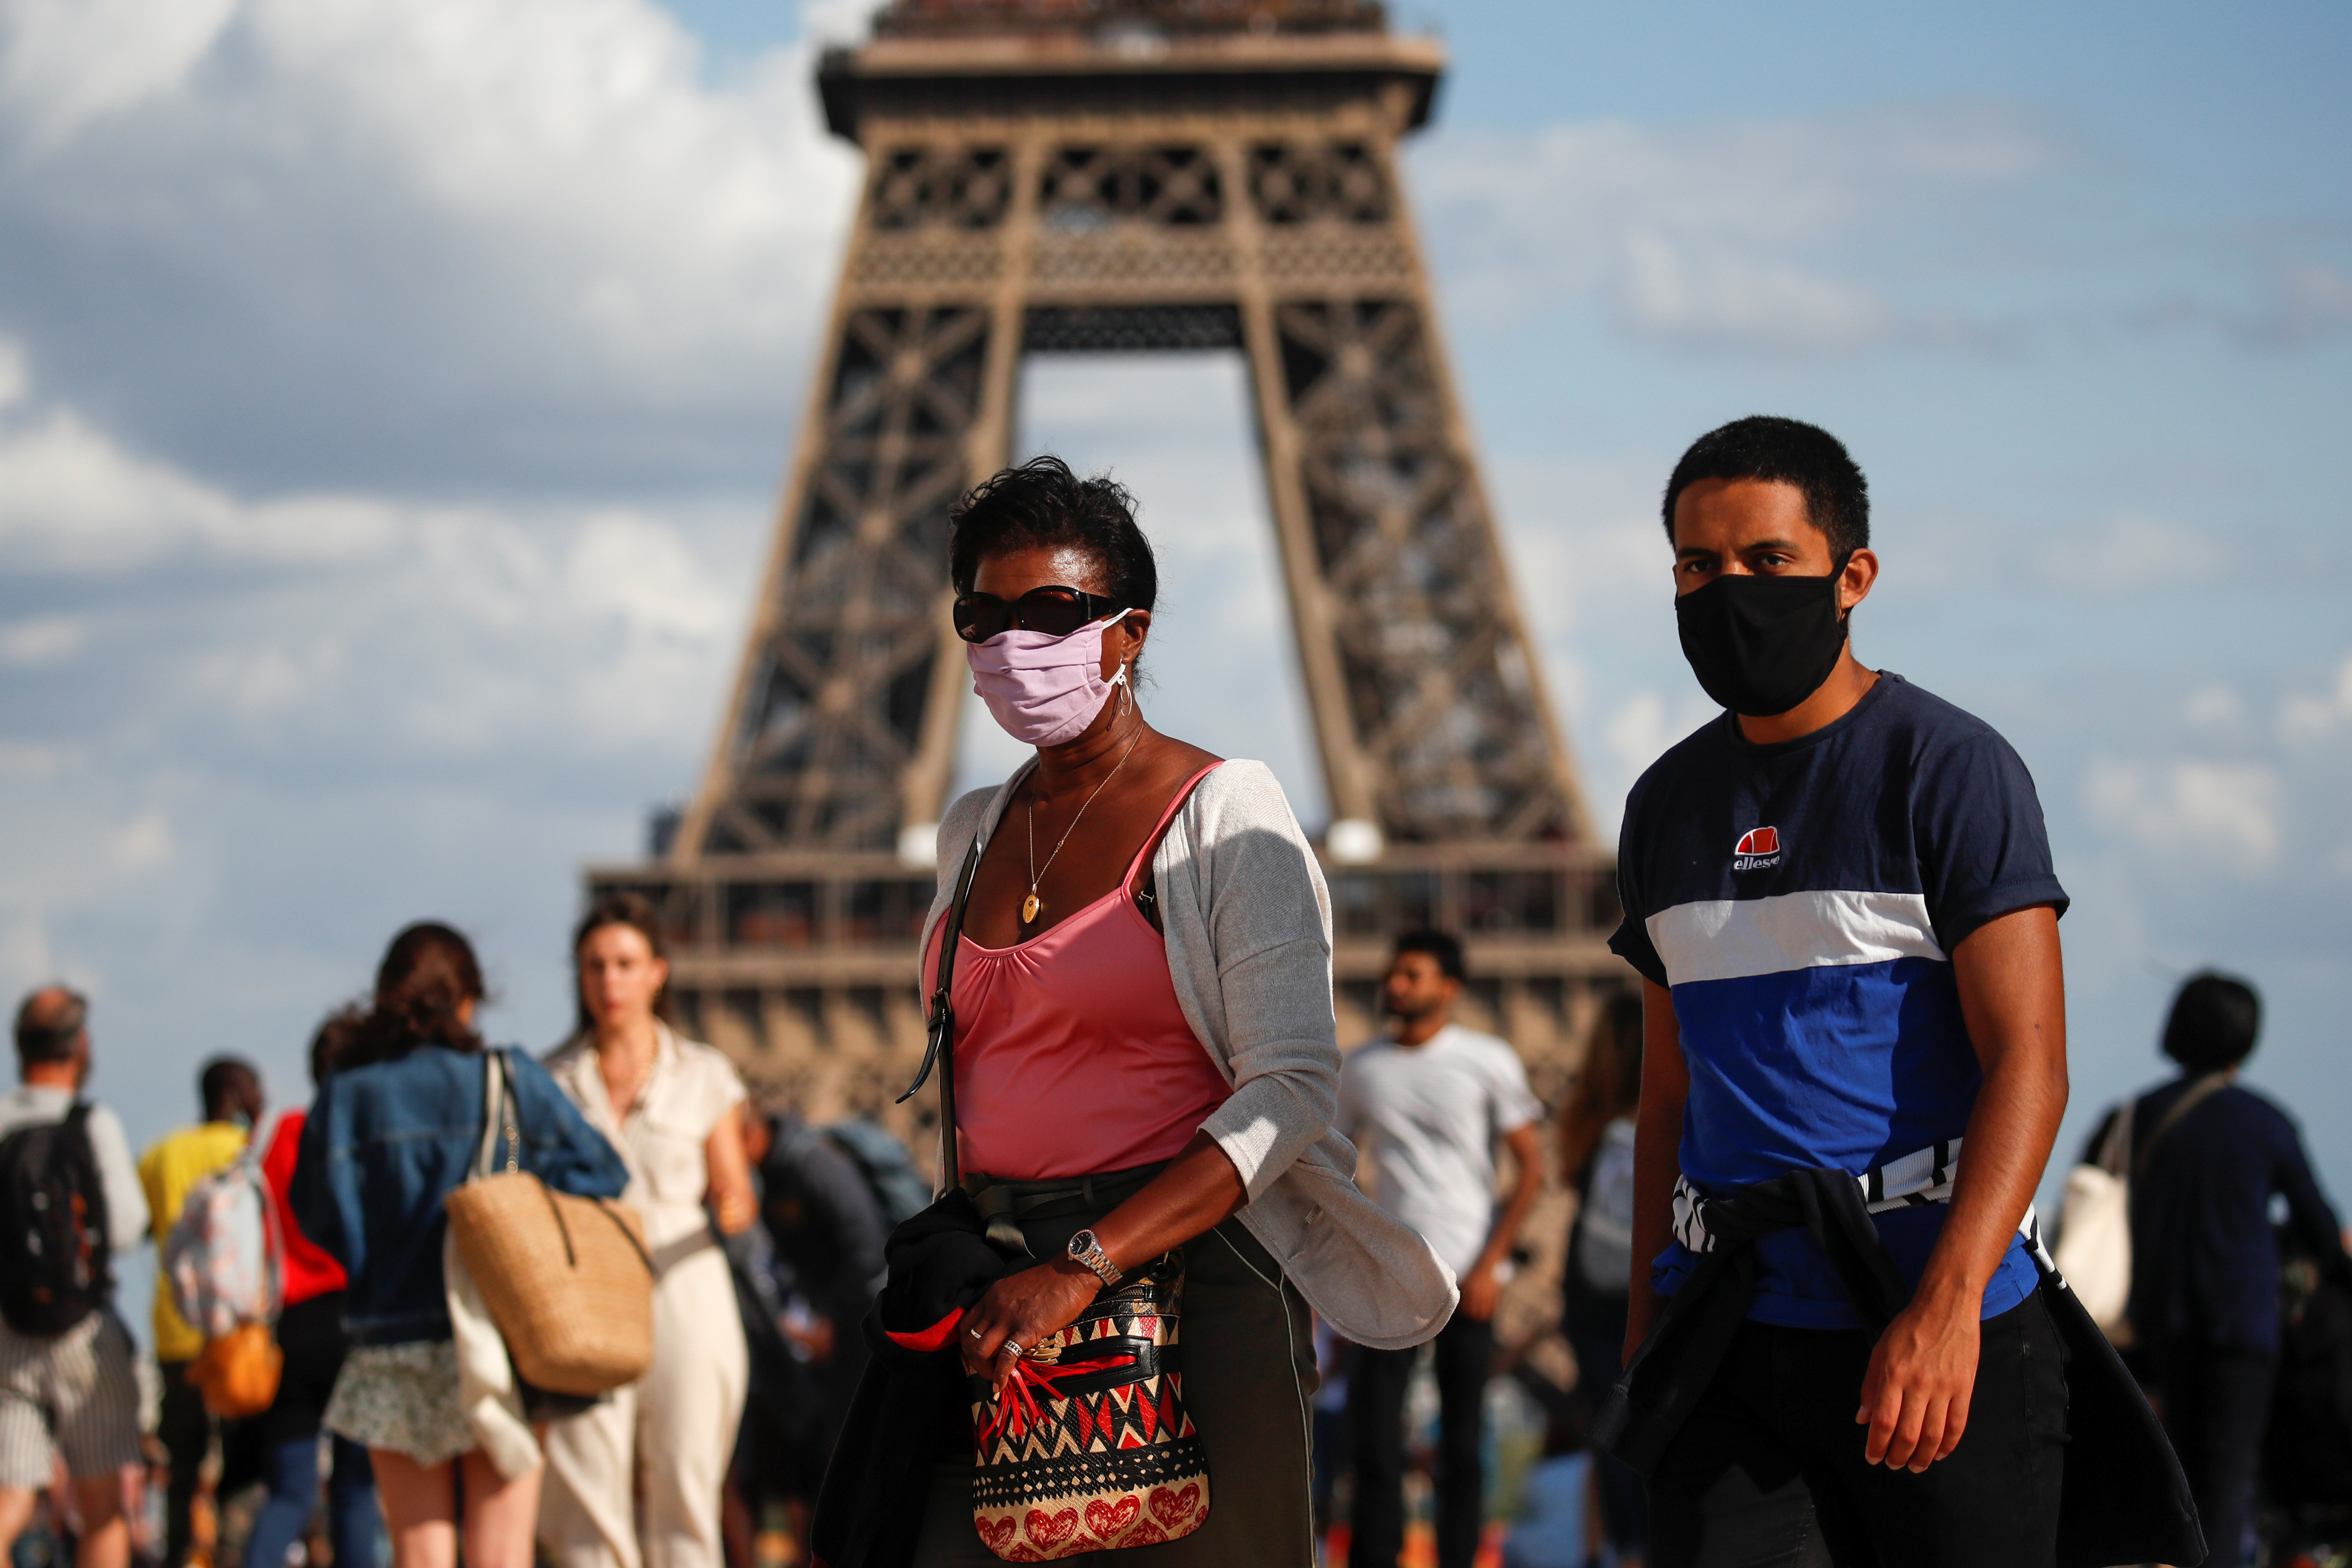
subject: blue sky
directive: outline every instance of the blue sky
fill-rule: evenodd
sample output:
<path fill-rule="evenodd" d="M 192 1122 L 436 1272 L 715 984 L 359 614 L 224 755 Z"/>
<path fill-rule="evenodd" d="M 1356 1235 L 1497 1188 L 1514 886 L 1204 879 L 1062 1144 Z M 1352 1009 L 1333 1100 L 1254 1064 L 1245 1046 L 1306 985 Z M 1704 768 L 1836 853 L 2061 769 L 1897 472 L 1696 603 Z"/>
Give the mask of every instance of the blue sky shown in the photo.
<path fill-rule="evenodd" d="M 807 86 L 814 37 L 855 32 L 856 6 L 585 0 L 0 0 L 0 984 L 69 974 L 95 990 L 103 1092 L 144 1138 L 183 1115 L 204 1052 L 248 1051 L 290 1094 L 308 1027 L 362 986 L 392 929 L 430 913 L 475 931 L 498 980 L 497 1030 L 545 1045 L 566 1014 L 562 945 L 582 862 L 635 854 L 646 809 L 688 789 L 717 716 L 858 173 L 854 152 L 824 138 Z M 1681 445 L 1721 419 L 1769 409 L 1837 430 L 1871 475 L 1885 579 L 1857 623 L 1858 651 L 1989 718 L 2033 768 L 2075 906 L 2066 921 L 2076 1077 L 2067 1144 L 2113 1095 L 2156 1074 L 2151 1044 L 2170 985 L 2206 961 L 2247 972 L 2273 1009 L 2254 1075 L 2302 1117 L 2333 1189 L 2352 1198 L 2352 1088 L 2336 1066 L 2352 1003 L 2352 509 L 2331 466 L 2352 402 L 2352 19 L 2338 6 L 1509 5 L 1465 2 L 1401 7 L 1401 25 L 1443 36 L 1454 68 L 1408 165 L 1456 366 L 1550 683 L 1604 821 L 1642 765 L 1706 713 L 1674 644 L 1654 495 Z M 1168 727 L 1230 754 L 1265 756 L 1318 815 L 1234 366 L 1217 359 L 1034 367 L 1024 434 L 1130 481 L 1171 565 L 1155 711 Z M 1000 767 L 1003 748 L 966 726 L 966 778 Z"/>

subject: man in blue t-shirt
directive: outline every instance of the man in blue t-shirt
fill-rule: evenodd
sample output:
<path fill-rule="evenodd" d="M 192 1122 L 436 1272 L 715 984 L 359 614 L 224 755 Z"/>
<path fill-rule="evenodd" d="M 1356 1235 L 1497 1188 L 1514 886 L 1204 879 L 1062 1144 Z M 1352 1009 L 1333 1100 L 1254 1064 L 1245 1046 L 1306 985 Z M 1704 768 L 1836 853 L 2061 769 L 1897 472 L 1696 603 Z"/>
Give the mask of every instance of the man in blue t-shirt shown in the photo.
<path fill-rule="evenodd" d="M 1754 1293 L 1710 1379 L 1657 1459 L 1652 1479 L 1654 1562 L 1664 1567 L 1791 1563 L 2045 1566 L 2054 1562 L 2067 1397 L 2057 1342 L 2020 1228 L 2052 1146 L 2068 1092 L 2058 917 L 2064 908 L 2032 779 L 2012 749 L 1983 722 L 1853 655 L 1847 621 L 1875 581 L 1864 476 L 1833 436 L 1793 420 L 1755 417 L 1710 432 L 1684 455 L 1664 495 L 1682 644 L 1704 689 L 1727 710 L 1664 755 L 1628 796 L 1619 857 L 1624 919 L 1611 943 L 1644 977 L 1644 1054 L 1636 1145 L 1636 1251 L 1627 1355 L 1712 1239 L 1692 1215 L 1796 1172 L 1844 1172 L 1871 1204 L 1913 1195 L 1868 1220 L 1908 1296 L 1875 1333 L 1815 1220 L 1754 1241 Z"/>

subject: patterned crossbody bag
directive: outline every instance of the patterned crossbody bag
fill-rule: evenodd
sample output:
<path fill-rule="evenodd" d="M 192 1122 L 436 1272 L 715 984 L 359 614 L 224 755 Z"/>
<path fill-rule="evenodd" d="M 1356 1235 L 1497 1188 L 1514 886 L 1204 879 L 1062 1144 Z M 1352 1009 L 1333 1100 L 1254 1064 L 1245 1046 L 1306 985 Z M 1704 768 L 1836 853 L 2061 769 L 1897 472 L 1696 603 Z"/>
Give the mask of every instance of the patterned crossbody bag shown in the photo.
<path fill-rule="evenodd" d="M 1198 1530 L 1209 1515 L 1210 1490 L 1205 1449 L 1182 1402 L 1179 1333 L 1183 1277 L 1181 1251 L 1176 1249 L 1101 1292 L 1073 1323 L 1025 1351 L 998 1393 L 985 1377 L 971 1378 L 975 1458 L 972 1510 L 975 1531 L 995 1556 L 1009 1562 L 1038 1562 L 1179 1539 Z M 950 1186 L 961 1181 L 955 1136 L 952 988 L 954 960 L 980 848 L 977 838 L 964 860 L 939 950 L 924 1078 L 934 1059 L 940 1071 L 944 1160 Z"/>
<path fill-rule="evenodd" d="M 1206 1521 L 1211 1499 L 1205 1449 L 1182 1402 L 1179 1328 L 1182 1283 L 1181 1254 L 1171 1251 L 1141 1273 L 1104 1290 L 1073 1324 L 1045 1339 L 1018 1360 L 999 1397 L 984 1378 L 972 1378 L 976 1468 L 972 1503 L 975 1529 L 993 1553 L 1005 1561 L 1034 1562 L 1171 1541 L 1193 1532 Z"/>

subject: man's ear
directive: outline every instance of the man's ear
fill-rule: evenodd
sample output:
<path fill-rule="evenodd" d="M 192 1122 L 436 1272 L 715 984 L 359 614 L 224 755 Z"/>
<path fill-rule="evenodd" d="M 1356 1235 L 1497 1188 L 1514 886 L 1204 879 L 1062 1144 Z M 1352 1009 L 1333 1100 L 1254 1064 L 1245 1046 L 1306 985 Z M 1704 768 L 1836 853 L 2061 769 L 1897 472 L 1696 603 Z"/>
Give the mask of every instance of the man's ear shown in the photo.
<path fill-rule="evenodd" d="M 1865 548 L 1853 551 L 1841 573 L 1837 591 L 1837 604 L 1841 612 L 1849 612 L 1865 600 L 1874 585 L 1879 570 L 1879 563 L 1874 552 Z"/>

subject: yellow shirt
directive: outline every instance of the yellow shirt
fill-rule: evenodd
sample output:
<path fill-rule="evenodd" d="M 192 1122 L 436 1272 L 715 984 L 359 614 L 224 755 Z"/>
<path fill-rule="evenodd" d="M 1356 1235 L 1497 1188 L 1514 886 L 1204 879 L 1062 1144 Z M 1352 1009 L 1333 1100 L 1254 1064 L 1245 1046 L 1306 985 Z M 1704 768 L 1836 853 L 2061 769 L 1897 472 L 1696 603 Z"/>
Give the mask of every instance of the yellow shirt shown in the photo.
<path fill-rule="evenodd" d="M 249 1135 L 242 1125 L 230 1122 L 211 1122 L 167 1134 L 150 1148 L 139 1162 L 139 1175 L 145 1193 L 158 1256 L 153 1312 L 154 1352 L 159 1362 L 176 1363 L 193 1360 L 204 1348 L 205 1337 L 178 1314 L 161 1260 L 161 1250 L 195 1182 L 234 1163 L 245 1149 Z"/>

